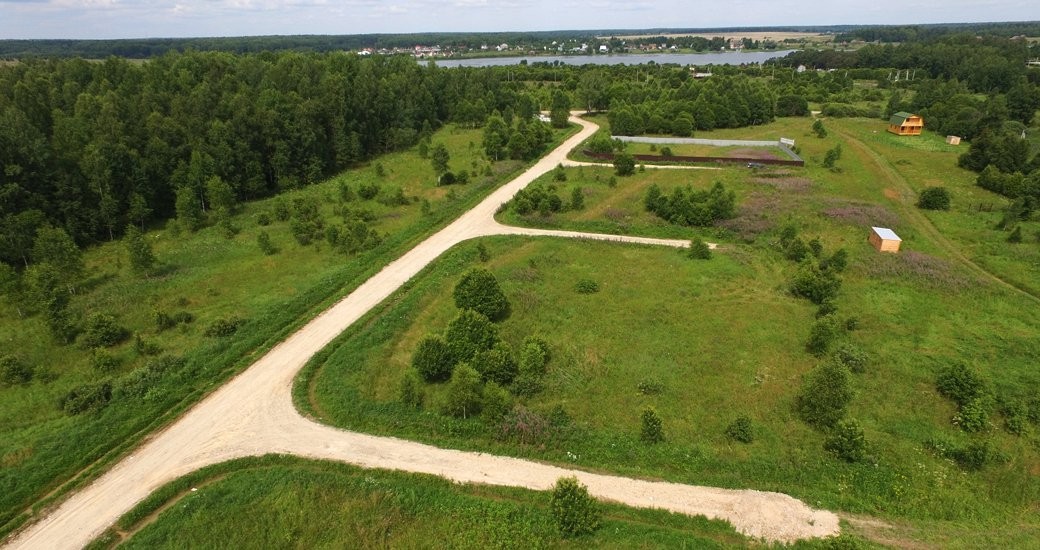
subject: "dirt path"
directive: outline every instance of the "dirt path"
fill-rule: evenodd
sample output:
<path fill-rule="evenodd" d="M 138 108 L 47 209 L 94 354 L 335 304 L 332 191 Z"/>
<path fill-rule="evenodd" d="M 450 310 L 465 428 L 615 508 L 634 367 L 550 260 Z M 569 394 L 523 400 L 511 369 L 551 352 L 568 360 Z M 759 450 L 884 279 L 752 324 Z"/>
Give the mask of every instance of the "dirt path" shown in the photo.
<path fill-rule="evenodd" d="M 641 507 L 652 507 L 730 521 L 740 532 L 772 541 L 788 541 L 838 533 L 838 517 L 831 512 L 815 510 L 788 495 L 748 490 L 731 490 L 638 480 L 578 471 L 518 459 L 445 449 L 398 439 L 349 432 L 316 423 L 301 416 L 292 405 L 291 390 L 294 377 L 311 356 L 449 248 L 470 238 L 505 233 L 591 238 L 681 247 L 689 244 L 684 241 L 509 228 L 493 221 L 494 211 L 527 184 L 565 160 L 566 153 L 597 130 L 593 123 L 572 117 L 583 129 L 524 173 L 495 192 L 470 211 L 393 262 L 355 290 L 286 339 L 244 371 L 201 401 L 166 429 L 150 437 L 137 450 L 9 541 L 8 548 L 58 549 L 83 547 L 142 499 L 161 486 L 201 467 L 239 457 L 278 453 L 339 461 L 364 466 L 433 474 L 460 481 L 547 489 L 563 475 L 576 475 L 596 497 Z"/>

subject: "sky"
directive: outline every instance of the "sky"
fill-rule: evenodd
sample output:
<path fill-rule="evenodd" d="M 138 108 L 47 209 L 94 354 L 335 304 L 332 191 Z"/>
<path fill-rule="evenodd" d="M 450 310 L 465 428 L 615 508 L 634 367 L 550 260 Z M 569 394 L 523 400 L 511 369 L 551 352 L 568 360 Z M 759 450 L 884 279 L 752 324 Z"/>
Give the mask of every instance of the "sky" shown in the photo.
<path fill-rule="evenodd" d="M 1040 20 L 1040 3 L 1035 0 L 718 0 L 714 1 L 652 0 L 342 0 L 0 0 L 0 39 L 23 38 L 128 38 L 321 34 L 351 34 L 433 32 L 477 32 L 579 29 L 711 28 L 724 27 L 853 24 L 895 24 Z"/>

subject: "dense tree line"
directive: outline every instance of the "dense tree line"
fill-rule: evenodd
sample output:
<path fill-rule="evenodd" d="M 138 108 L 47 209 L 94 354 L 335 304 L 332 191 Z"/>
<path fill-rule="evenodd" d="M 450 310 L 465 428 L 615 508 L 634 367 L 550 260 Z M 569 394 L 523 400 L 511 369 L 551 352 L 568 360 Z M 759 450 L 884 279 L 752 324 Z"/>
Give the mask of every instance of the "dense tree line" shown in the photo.
<path fill-rule="evenodd" d="M 976 35 L 1001 36 L 1005 37 L 1018 36 L 1040 36 L 1040 22 L 1004 22 L 1002 23 L 964 23 L 921 25 L 903 25 L 860 27 L 843 32 L 835 36 L 836 42 L 847 42 L 855 40 L 870 42 L 899 43 L 933 41 L 957 33 L 969 32 Z"/>
<path fill-rule="evenodd" d="M 165 55 L 140 65 L 112 57 L 98 64 L 76 59 L 26 62 L 0 69 L 0 229 L 0 260 L 14 264 L 28 263 L 35 234 L 45 224 L 63 228 L 79 245 L 119 236 L 129 223 L 138 225 L 194 210 L 204 212 L 309 183 L 376 154 L 411 145 L 446 121 L 470 116 L 460 108 L 478 102 L 485 111 L 513 112 L 519 102 L 533 111 L 532 101 L 520 102 L 522 82 L 504 82 L 500 71 L 442 69 L 419 65 L 409 58 L 380 57 L 364 58 L 350 54 L 267 53 L 256 55 L 194 53 Z"/>

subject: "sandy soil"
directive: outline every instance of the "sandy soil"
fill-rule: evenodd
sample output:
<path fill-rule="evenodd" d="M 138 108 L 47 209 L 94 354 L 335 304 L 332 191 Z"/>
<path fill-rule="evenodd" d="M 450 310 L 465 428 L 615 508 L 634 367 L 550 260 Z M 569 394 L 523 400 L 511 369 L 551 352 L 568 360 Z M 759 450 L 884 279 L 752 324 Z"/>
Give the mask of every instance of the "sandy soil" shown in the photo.
<path fill-rule="evenodd" d="M 238 457 L 278 453 L 341 461 L 361 466 L 435 474 L 458 481 L 547 489 L 561 476 L 576 475 L 596 497 L 636 506 L 658 508 L 730 521 L 741 533 L 775 542 L 832 535 L 840 530 L 836 514 L 813 509 L 788 495 L 748 490 L 731 490 L 638 480 L 584 472 L 518 459 L 444 449 L 398 439 L 354 433 L 322 425 L 301 416 L 292 406 L 291 387 L 295 375 L 311 356 L 449 248 L 465 240 L 492 234 L 522 234 L 603 239 L 680 247 L 689 246 L 685 241 L 601 235 L 504 227 L 493 220 L 494 211 L 527 184 L 565 160 L 566 153 L 597 130 L 596 124 L 574 118 L 584 128 L 522 175 L 503 186 L 470 211 L 399 258 L 263 356 L 258 361 L 200 402 L 167 428 L 151 436 L 129 456 L 8 541 L 8 548 L 58 549 L 83 547 L 151 492 L 170 481 L 202 467 Z"/>

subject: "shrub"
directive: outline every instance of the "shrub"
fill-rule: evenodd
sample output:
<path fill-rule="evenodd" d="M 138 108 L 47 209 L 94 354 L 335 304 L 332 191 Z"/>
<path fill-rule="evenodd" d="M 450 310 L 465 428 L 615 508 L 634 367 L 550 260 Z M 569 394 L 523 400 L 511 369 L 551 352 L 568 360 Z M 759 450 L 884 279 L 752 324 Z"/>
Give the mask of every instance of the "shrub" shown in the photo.
<path fill-rule="evenodd" d="M 589 279 L 581 279 L 576 283 L 575 288 L 576 291 L 581 294 L 591 294 L 596 293 L 600 290 L 599 283 L 593 280 Z"/>
<path fill-rule="evenodd" d="M 842 460 L 849 462 L 860 462 L 866 459 L 866 442 L 862 427 L 853 419 L 838 422 L 833 433 L 825 441 L 824 448 Z"/>
<path fill-rule="evenodd" d="M 516 405 L 502 420 L 499 426 L 499 438 L 513 440 L 519 443 L 528 445 L 543 442 L 551 435 L 551 428 L 547 420 L 535 412 L 520 405 Z"/>
<path fill-rule="evenodd" d="M 749 443 L 753 442 L 754 436 L 754 431 L 752 423 L 749 417 L 745 415 L 741 415 L 726 427 L 725 431 L 725 435 L 731 439 L 743 443 Z"/>
<path fill-rule="evenodd" d="M 5 386 L 23 385 L 31 381 L 33 376 L 33 369 L 25 363 L 10 355 L 0 356 L 0 385 Z"/>
<path fill-rule="evenodd" d="M 113 388 L 113 398 L 142 398 L 146 396 L 151 388 L 155 387 L 168 372 L 180 369 L 186 364 L 182 358 L 171 356 L 163 356 L 150 361 L 143 366 L 134 370 L 118 379 Z"/>
<path fill-rule="evenodd" d="M 288 205 L 286 201 L 279 199 L 274 204 L 274 210 L 275 218 L 280 221 L 286 221 L 290 219 L 291 213 Z"/>
<path fill-rule="evenodd" d="M 785 246 L 784 253 L 785 258 L 794 262 L 800 262 L 808 256 L 810 252 L 809 248 L 802 239 L 798 237 L 795 237 Z"/>
<path fill-rule="evenodd" d="M 458 316 L 449 323 L 444 335 L 444 340 L 454 362 L 469 361 L 479 352 L 491 349 L 499 340 L 497 328 L 487 317 L 471 309 L 465 309 L 460 312 Z"/>
<path fill-rule="evenodd" d="M 866 352 L 851 343 L 845 343 L 838 348 L 834 354 L 834 360 L 849 368 L 853 373 L 860 373 L 864 372 L 869 358 Z"/>
<path fill-rule="evenodd" d="M 370 200 L 375 198 L 378 194 L 380 190 L 379 184 L 374 182 L 370 182 L 359 185 L 358 194 L 363 200 Z"/>
<path fill-rule="evenodd" d="M 1009 235 L 1006 241 L 1013 244 L 1021 243 L 1022 241 L 1021 226 L 1016 226 Z"/>
<path fill-rule="evenodd" d="M 427 382 L 441 382 L 449 379 L 456 362 L 454 356 L 443 338 L 439 336 L 426 336 L 420 341 L 412 358 L 412 365 L 419 376 Z"/>
<path fill-rule="evenodd" d="M 823 125 L 822 120 L 816 119 L 812 125 L 812 130 L 816 137 L 821 138 L 825 138 L 827 135 L 827 131 Z"/>
<path fill-rule="evenodd" d="M 498 384 L 492 381 L 487 383 L 483 390 L 481 409 L 481 415 L 487 423 L 494 425 L 499 425 L 512 408 L 512 399 L 508 391 Z"/>
<path fill-rule="evenodd" d="M 271 242 L 269 234 L 265 231 L 260 231 L 257 236 L 257 244 L 261 251 L 266 255 L 272 255 L 278 251 Z"/>
<path fill-rule="evenodd" d="M 399 394 L 401 402 L 408 407 L 415 409 L 421 409 L 425 398 L 421 378 L 416 370 L 410 369 L 405 372 L 400 384 Z"/>
<path fill-rule="evenodd" d="M 553 171 L 553 181 L 560 182 L 567 181 L 567 175 L 565 170 L 562 164 L 558 164 Z"/>
<path fill-rule="evenodd" d="M 670 147 L 666 146 L 661 148 L 660 153 L 662 157 L 670 157 L 674 156 L 672 151 Z"/>
<path fill-rule="evenodd" d="M 977 372 L 963 364 L 958 363 L 947 367 L 940 372 L 937 378 L 936 387 L 940 394 L 954 401 L 958 406 L 963 407 L 972 401 L 983 397 L 987 392 L 986 385 Z"/>
<path fill-rule="evenodd" d="M 812 426 L 823 429 L 833 427 L 844 417 L 847 407 L 853 396 L 851 381 L 851 374 L 848 368 L 836 362 L 826 362 L 813 369 L 804 380 L 799 394 L 796 399 L 796 409 L 801 419 Z"/>
<path fill-rule="evenodd" d="M 260 212 L 257 218 L 258 225 L 263 227 L 267 226 L 271 224 L 271 219 L 269 214 L 265 212 Z"/>
<path fill-rule="evenodd" d="M 111 347 L 127 339 L 130 334 L 128 330 L 118 324 L 114 316 L 110 314 L 100 313 L 95 313 L 90 316 L 85 323 L 83 335 L 83 344 L 87 347 L 91 348 L 106 347 Z"/>
<path fill-rule="evenodd" d="M 988 408 L 983 398 L 976 398 L 969 401 L 963 405 L 953 419 L 953 423 L 966 432 L 971 433 L 975 433 L 984 431 L 989 427 Z"/>
<path fill-rule="evenodd" d="M 805 298 L 816 304 L 821 304 L 835 299 L 840 291 L 841 279 L 833 272 L 829 270 L 822 270 L 812 262 L 804 262 L 791 282 L 790 291 L 793 295 Z"/>
<path fill-rule="evenodd" d="M 510 307 L 508 300 L 502 291 L 494 275 L 486 269 L 480 268 L 474 268 L 466 272 L 455 286 L 453 292 L 453 296 L 456 307 L 463 309 L 471 309 L 494 321 L 502 320 L 508 316 Z"/>
<path fill-rule="evenodd" d="M 947 189 L 943 187 L 927 187 L 920 193 L 917 205 L 919 208 L 931 210 L 949 210 L 951 202 L 951 198 Z"/>
<path fill-rule="evenodd" d="M 111 354 L 100 349 L 95 349 L 91 356 L 91 365 L 94 370 L 104 373 L 108 373 L 117 370 L 120 363 L 119 359 Z"/>
<path fill-rule="evenodd" d="M 617 176 L 629 176 L 635 173 L 635 169 L 636 165 L 634 157 L 630 154 L 626 153 L 620 153 L 615 156 L 613 163 Z"/>
<path fill-rule="evenodd" d="M 204 331 L 204 335 L 208 337 L 225 337 L 233 335 L 244 322 L 243 319 L 236 317 L 228 317 L 215 320 Z"/>
<path fill-rule="evenodd" d="M 665 195 L 656 184 L 650 185 L 644 198 L 644 207 L 650 212 L 671 223 L 687 226 L 710 226 L 718 221 L 732 218 L 735 214 L 735 194 L 731 191 L 726 191 L 722 182 L 717 182 L 708 190 L 696 190 L 689 186 L 675 189 L 671 195 Z"/>
<path fill-rule="evenodd" d="M 59 408 L 69 415 L 76 415 L 89 411 L 102 409 L 109 403 L 112 397 L 112 387 L 110 382 L 104 382 L 83 384 L 72 389 L 59 399 Z"/>
<path fill-rule="evenodd" d="M 648 377 L 640 381 L 637 385 L 637 387 L 640 393 L 646 395 L 657 395 L 663 392 L 664 388 L 664 384 L 657 377 Z"/>
<path fill-rule="evenodd" d="M 462 418 L 478 415 L 481 409 L 482 399 L 482 387 L 479 373 L 466 363 L 460 363 L 454 369 L 451 375 L 443 408 L 446 414 Z"/>
<path fill-rule="evenodd" d="M 693 259 L 708 260 L 711 258 L 712 252 L 708 244 L 698 238 L 691 241 L 688 256 Z"/>
<path fill-rule="evenodd" d="M 559 478 L 553 488 L 550 504 L 550 509 L 555 523 L 561 535 L 565 538 L 577 537 L 591 534 L 599 528 L 600 522 L 600 511 L 594 500 L 590 496 L 586 487 L 579 483 L 575 477 Z"/>
<path fill-rule="evenodd" d="M 822 356 L 826 354 L 833 342 L 840 334 L 840 328 L 837 321 L 833 315 L 827 315 L 816 320 L 811 327 L 809 336 L 806 346 L 807 351 L 818 357 Z"/>
<path fill-rule="evenodd" d="M 485 381 L 491 381 L 501 385 L 508 385 L 517 376 L 518 366 L 512 355 L 511 350 L 505 342 L 499 342 L 490 349 L 476 353 L 472 359 L 472 366 L 481 374 L 481 378 Z"/>
<path fill-rule="evenodd" d="M 959 465 L 966 470 L 975 471 L 981 470 L 991 461 L 995 458 L 995 454 L 986 441 L 978 441 L 967 444 L 967 446 L 953 449 L 947 454 Z"/>
<path fill-rule="evenodd" d="M 581 186 L 577 186 L 572 189 L 571 196 L 570 209 L 578 211 L 584 209 L 584 192 Z"/>
<path fill-rule="evenodd" d="M 652 407 L 648 407 L 642 411 L 641 420 L 641 428 L 640 439 L 645 442 L 652 444 L 662 442 L 664 438 L 662 422 L 656 411 Z"/>

